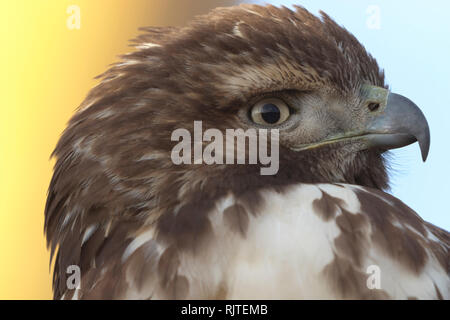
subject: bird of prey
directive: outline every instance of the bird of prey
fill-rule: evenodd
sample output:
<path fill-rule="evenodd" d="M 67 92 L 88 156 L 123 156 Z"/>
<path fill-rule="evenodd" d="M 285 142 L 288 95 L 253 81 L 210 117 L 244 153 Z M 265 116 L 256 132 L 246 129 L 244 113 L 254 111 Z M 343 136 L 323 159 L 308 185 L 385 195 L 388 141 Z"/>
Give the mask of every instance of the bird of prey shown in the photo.
<path fill-rule="evenodd" d="M 56 162 L 45 209 L 45 231 L 54 262 L 54 298 L 61 299 L 448 299 L 450 295 L 449 260 L 450 233 L 426 222 L 401 201 L 388 193 L 387 151 L 419 141 L 424 161 L 429 151 L 430 131 L 424 115 L 412 101 L 389 90 L 380 67 L 355 37 L 324 13 L 317 17 L 301 7 L 290 8 L 273 6 L 242 5 L 228 8 L 218 8 L 183 27 L 165 28 L 145 28 L 135 42 L 137 48 L 105 72 L 70 121 L 54 152 Z M 279 171 L 272 175 L 262 175 L 258 164 L 197 163 L 176 165 L 170 158 L 174 143 L 170 134 L 181 127 L 192 133 L 195 121 L 202 121 L 203 129 L 214 128 L 224 133 L 228 129 L 277 129 L 279 133 Z M 81 280 L 75 288 L 68 286 L 69 266 L 79 266 Z"/>

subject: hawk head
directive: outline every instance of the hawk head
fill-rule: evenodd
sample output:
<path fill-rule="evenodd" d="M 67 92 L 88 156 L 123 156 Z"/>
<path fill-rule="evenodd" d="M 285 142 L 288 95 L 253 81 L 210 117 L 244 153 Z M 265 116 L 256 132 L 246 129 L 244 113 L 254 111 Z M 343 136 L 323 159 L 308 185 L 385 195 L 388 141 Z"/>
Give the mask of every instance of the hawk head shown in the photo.
<path fill-rule="evenodd" d="M 353 36 L 324 13 L 318 18 L 299 6 L 294 10 L 272 6 L 242 5 L 237 7 L 219 8 L 181 28 L 145 28 L 143 33 L 136 41 L 137 51 L 127 55 L 104 74 L 100 84 L 92 90 L 70 122 L 53 153 L 57 159 L 46 208 L 46 233 L 53 252 L 59 247 L 55 270 L 56 296 L 63 291 L 65 268 L 72 263 L 88 268 L 100 245 L 81 249 L 92 234 L 100 234 L 88 229 L 92 224 L 104 231 L 98 237 L 116 236 L 119 240 L 113 251 L 125 248 L 131 238 L 143 225 L 158 223 L 158 236 L 163 238 L 175 234 L 180 247 L 187 246 L 198 240 L 210 228 L 206 214 L 217 198 L 231 192 L 240 197 L 260 197 L 252 191 L 264 188 L 282 188 L 295 183 L 341 182 L 383 189 L 389 185 L 383 152 L 418 141 L 425 160 L 429 146 L 429 129 L 423 114 L 410 100 L 388 91 L 382 71 L 375 60 Z M 202 121 L 203 129 L 216 128 L 225 134 L 226 129 L 279 129 L 279 172 L 271 176 L 260 175 L 260 165 L 194 164 L 175 165 L 171 159 L 171 150 L 177 142 L 171 141 L 171 133 L 180 127 L 193 132 L 194 121 Z M 106 252 L 97 257 L 96 264 L 105 263 Z"/>

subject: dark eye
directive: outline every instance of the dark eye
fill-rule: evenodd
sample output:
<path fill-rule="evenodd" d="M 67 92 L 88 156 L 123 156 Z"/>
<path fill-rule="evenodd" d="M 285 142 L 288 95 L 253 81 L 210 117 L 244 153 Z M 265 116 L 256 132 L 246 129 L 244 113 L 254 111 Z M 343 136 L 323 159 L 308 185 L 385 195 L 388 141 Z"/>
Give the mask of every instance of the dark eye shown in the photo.
<path fill-rule="evenodd" d="M 368 106 L 368 107 L 371 112 L 375 112 L 376 111 L 380 108 L 380 104 L 378 103 L 371 102 L 373 103 L 369 103 Z"/>
<path fill-rule="evenodd" d="M 265 125 L 277 125 L 282 123 L 287 120 L 290 115 L 289 107 L 282 100 L 273 98 L 271 99 L 265 99 L 261 101 L 254 105 L 251 111 L 251 117 L 254 122 L 258 124 Z"/>

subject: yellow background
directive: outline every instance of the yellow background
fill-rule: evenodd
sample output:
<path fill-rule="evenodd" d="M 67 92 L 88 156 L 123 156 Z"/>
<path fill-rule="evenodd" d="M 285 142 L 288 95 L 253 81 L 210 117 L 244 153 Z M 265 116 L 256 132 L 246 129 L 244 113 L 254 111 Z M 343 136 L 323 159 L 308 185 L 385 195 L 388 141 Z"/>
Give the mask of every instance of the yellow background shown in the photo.
<path fill-rule="evenodd" d="M 41 0 L 15 0 L 0 2 L 0 30 L 1 34 L 0 73 L 0 214 L 0 299 L 48 299 L 52 297 L 49 258 L 43 233 L 44 211 L 47 190 L 52 172 L 53 161 L 49 157 L 68 120 L 89 91 L 96 83 L 94 77 L 103 72 L 109 64 L 117 60 L 117 56 L 130 51 L 128 40 L 138 35 L 137 28 L 143 26 L 181 25 L 197 14 L 205 13 L 211 8 L 221 5 L 228 5 L 234 1 L 196 0 Z M 69 5 L 78 5 L 81 13 L 81 29 L 70 30 L 66 23 L 70 15 L 66 12 Z"/>

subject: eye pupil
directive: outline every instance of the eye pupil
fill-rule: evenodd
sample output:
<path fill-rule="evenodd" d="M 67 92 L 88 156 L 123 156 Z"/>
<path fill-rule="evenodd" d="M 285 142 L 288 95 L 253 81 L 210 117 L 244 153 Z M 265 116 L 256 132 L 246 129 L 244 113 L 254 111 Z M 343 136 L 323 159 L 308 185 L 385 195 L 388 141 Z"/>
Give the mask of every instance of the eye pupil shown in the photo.
<path fill-rule="evenodd" d="M 267 103 L 262 106 L 261 111 L 261 116 L 263 120 L 270 124 L 274 124 L 278 122 L 281 118 L 281 114 L 280 110 L 276 105 L 271 103 Z"/>
<path fill-rule="evenodd" d="M 380 104 L 378 103 L 369 103 L 368 107 L 371 112 L 375 112 L 376 111 L 380 108 Z"/>

